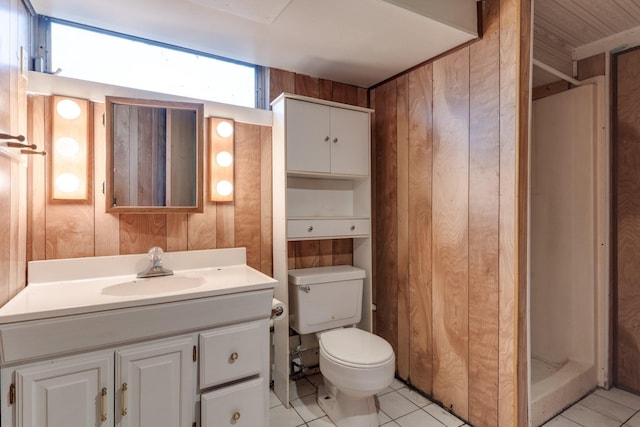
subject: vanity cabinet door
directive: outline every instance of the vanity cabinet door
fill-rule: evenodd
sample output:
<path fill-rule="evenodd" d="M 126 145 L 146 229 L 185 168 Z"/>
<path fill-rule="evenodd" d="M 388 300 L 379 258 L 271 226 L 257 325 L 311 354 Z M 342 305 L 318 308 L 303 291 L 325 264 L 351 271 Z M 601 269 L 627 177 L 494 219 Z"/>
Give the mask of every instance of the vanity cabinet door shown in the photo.
<path fill-rule="evenodd" d="M 115 415 L 120 427 L 191 427 L 193 420 L 193 351 L 194 339 L 190 336 L 134 346 L 116 351 L 116 388 Z"/>
<path fill-rule="evenodd" d="M 76 358 L 62 359 L 47 363 L 16 370 L 16 427 L 85 427 L 89 426 L 106 427 L 114 426 L 113 411 L 113 352 L 104 355 L 84 356 Z"/>

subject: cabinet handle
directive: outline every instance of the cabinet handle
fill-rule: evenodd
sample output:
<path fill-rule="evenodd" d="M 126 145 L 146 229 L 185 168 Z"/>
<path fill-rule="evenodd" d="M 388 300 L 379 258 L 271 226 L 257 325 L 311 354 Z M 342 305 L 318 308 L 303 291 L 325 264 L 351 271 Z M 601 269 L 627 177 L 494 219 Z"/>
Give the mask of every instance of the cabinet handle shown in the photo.
<path fill-rule="evenodd" d="M 351 225 L 350 230 L 353 231 L 354 231 L 356 227 L 354 226 L 356 225 Z"/>
<path fill-rule="evenodd" d="M 36 151 L 25 149 L 21 149 L 20 152 L 25 155 L 39 155 L 46 156 L 47 154 L 47 152 L 43 150 L 44 151 Z"/>
<path fill-rule="evenodd" d="M 0 133 L 0 139 L 14 139 L 21 142 L 24 142 L 26 139 L 24 135 L 12 135 L 5 133 Z"/>
<path fill-rule="evenodd" d="M 307 229 L 308 232 L 312 232 L 314 228 L 312 227 L 314 226 L 309 226 Z"/>
<path fill-rule="evenodd" d="M 121 415 L 126 417 L 127 413 L 127 397 L 126 393 L 128 388 L 127 383 L 123 383 L 122 386 L 122 392 L 121 396 L 122 400 L 122 408 Z"/>
<path fill-rule="evenodd" d="M 240 414 L 239 412 L 235 412 L 232 417 L 232 421 L 235 423 L 236 422 L 240 419 Z"/>
<path fill-rule="evenodd" d="M 329 136 L 325 136 L 324 141 L 327 142 L 331 139 L 330 138 Z"/>
<path fill-rule="evenodd" d="M 239 356 L 237 352 L 234 352 L 230 355 L 229 359 L 231 363 L 234 363 L 239 357 Z"/>
<path fill-rule="evenodd" d="M 102 388 L 101 392 L 102 400 L 102 410 L 101 421 L 103 422 L 107 421 L 107 388 Z"/>
<path fill-rule="evenodd" d="M 338 138 L 336 136 L 333 140 L 333 143 L 337 143 L 338 142 Z"/>

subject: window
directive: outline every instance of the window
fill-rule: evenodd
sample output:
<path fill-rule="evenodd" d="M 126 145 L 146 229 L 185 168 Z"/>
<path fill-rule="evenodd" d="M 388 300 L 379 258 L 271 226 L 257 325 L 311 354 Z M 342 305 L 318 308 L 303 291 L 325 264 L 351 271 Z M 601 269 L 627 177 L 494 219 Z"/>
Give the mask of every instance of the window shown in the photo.
<path fill-rule="evenodd" d="M 202 53 L 68 23 L 50 19 L 50 71 L 60 70 L 59 75 L 78 79 L 206 100 L 256 108 L 256 73 L 258 67 Z"/>

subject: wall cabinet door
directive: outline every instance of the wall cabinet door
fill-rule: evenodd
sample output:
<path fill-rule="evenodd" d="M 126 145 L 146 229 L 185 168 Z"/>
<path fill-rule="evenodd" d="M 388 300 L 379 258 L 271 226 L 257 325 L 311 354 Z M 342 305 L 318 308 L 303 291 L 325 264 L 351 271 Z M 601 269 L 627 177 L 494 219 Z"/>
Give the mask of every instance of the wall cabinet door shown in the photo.
<path fill-rule="evenodd" d="M 369 114 L 365 112 L 330 106 L 292 99 L 287 99 L 287 119 L 286 132 L 287 146 L 286 150 L 287 170 L 295 171 L 355 175 L 367 175 L 369 171 Z"/>
<path fill-rule="evenodd" d="M 193 358 L 192 354 L 194 341 L 190 336 L 140 345 L 116 352 L 117 374 L 116 384 L 117 390 L 115 409 L 116 417 L 121 427 L 188 427 L 192 425 L 193 385 Z"/>
<path fill-rule="evenodd" d="M 113 354 L 109 353 L 101 356 L 86 356 L 74 359 L 69 359 L 16 370 L 16 390 L 17 396 L 16 427 L 85 427 L 90 426 L 109 427 L 114 425 L 113 412 Z"/>
<path fill-rule="evenodd" d="M 369 114 L 364 112 L 339 108 L 331 108 L 331 173 L 338 174 L 368 175 L 369 171 L 369 147 L 370 143 L 369 134 Z"/>
<path fill-rule="evenodd" d="M 286 129 L 287 147 L 287 169 L 291 171 L 298 171 L 330 173 L 330 161 L 331 137 L 330 133 L 331 117 L 330 110 L 327 106 L 303 101 L 288 99 L 286 108 L 288 116 Z"/>

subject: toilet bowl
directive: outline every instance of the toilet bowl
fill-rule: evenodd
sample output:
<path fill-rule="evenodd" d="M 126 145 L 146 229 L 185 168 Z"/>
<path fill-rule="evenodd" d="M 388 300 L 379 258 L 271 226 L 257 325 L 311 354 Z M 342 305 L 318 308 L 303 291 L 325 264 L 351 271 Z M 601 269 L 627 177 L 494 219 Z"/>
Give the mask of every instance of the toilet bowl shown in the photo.
<path fill-rule="evenodd" d="M 320 348 L 319 356 L 320 364 L 320 371 L 324 378 L 324 385 L 320 387 L 318 394 L 318 404 L 337 427 L 375 427 L 379 425 L 374 396 L 390 385 L 394 377 L 395 367 L 395 355 L 389 343 L 380 337 L 356 328 L 345 328 L 318 333 Z"/>
<path fill-rule="evenodd" d="M 318 338 L 320 371 L 324 378 L 324 384 L 318 390 L 318 404 L 337 427 L 375 427 L 379 425 L 374 395 L 391 385 L 395 370 L 395 356 L 391 345 L 381 337 L 354 327 L 361 320 L 362 312 L 364 270 L 352 266 L 342 265 L 289 270 L 290 327 L 301 335 L 315 333 Z"/>

